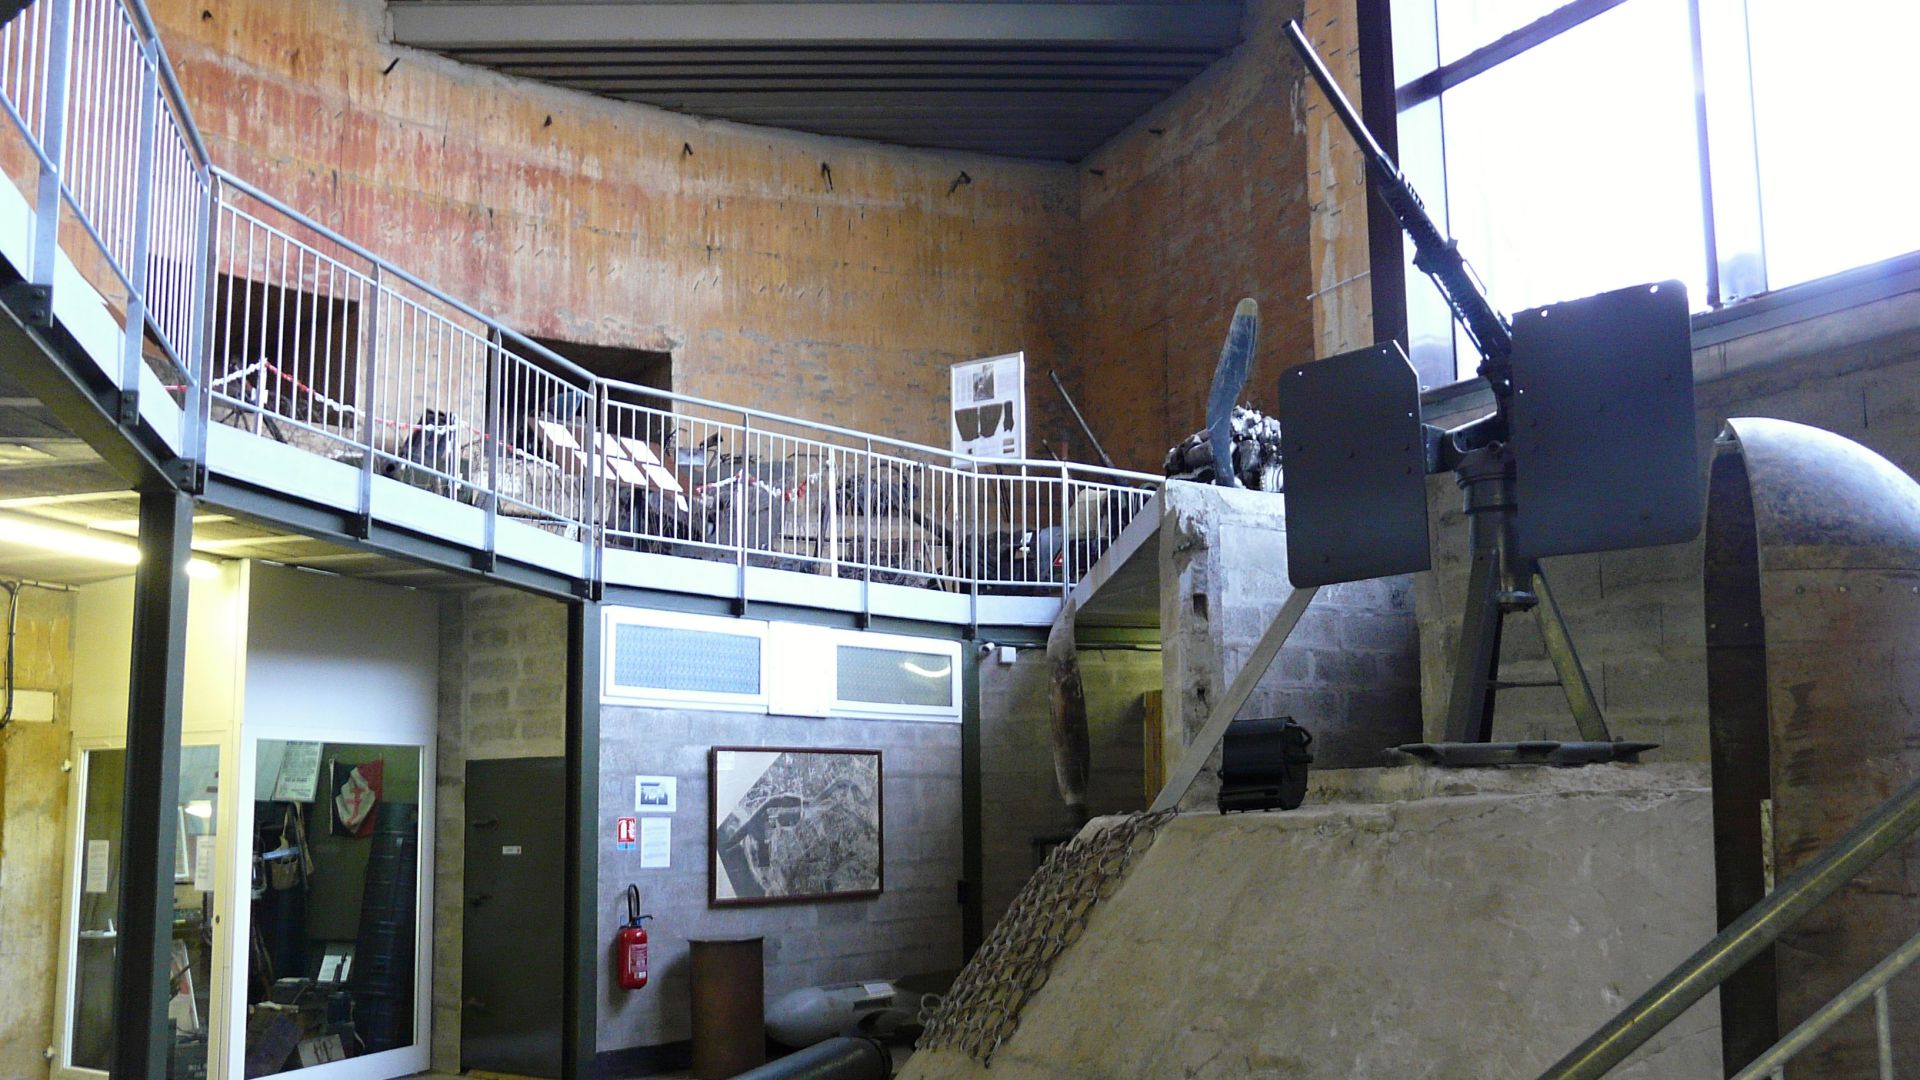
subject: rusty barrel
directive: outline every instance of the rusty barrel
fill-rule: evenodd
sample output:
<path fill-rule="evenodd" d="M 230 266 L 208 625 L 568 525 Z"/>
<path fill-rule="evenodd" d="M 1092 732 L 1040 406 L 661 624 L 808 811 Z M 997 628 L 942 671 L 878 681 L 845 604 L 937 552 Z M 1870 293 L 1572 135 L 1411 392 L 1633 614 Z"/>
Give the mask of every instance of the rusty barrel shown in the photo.
<path fill-rule="evenodd" d="M 1871 449 L 1831 432 L 1782 420 L 1736 417 L 1716 440 L 1709 485 L 1704 576 L 1719 922 L 1724 927 L 1920 772 L 1920 484 Z M 1920 848 L 1911 841 L 1847 886 L 1721 989 L 1722 1042 L 1730 1075 L 1903 942 L 1920 922 Z M 1795 1061 L 1796 1070 L 1831 1080 L 1879 1076 L 1872 1008 L 1858 1010 Z M 1899 1074 L 1920 1070 L 1920 985 L 1907 978 L 1889 988 Z"/>
<path fill-rule="evenodd" d="M 691 951 L 693 1075 L 700 1080 L 727 1080 L 765 1063 L 763 937 L 748 937 L 691 939 Z"/>

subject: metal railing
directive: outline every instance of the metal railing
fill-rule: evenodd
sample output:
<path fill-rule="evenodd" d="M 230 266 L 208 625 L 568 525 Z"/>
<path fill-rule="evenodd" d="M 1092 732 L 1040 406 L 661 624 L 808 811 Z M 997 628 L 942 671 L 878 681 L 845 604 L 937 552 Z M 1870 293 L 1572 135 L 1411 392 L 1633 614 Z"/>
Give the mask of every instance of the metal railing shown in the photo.
<path fill-rule="evenodd" d="M 1162 484 L 1159 477 L 1061 462 L 964 460 L 942 449 L 600 378 L 211 163 L 141 0 L 38 0 L 0 31 L 0 100 L 32 155 L 13 164 L 35 181 L 32 285 L 51 288 L 58 249 L 126 320 L 119 388 L 137 395 L 145 364 L 182 406 L 186 457 L 204 466 L 210 427 L 234 426 L 358 469 L 359 514 L 374 516 L 376 477 L 387 476 L 483 511 L 489 551 L 503 517 L 585 542 L 584 577 L 601 576 L 608 547 L 772 567 L 957 591 L 1066 592 Z"/>
<path fill-rule="evenodd" d="M 1541 1074 L 1542 1080 L 1596 1080 L 1608 1073 L 1687 1010 L 1777 940 L 1789 928 L 1920 828 L 1920 778 L 1914 779 L 1858 823 L 1841 838 L 1789 878 L 1562 1059 Z M 1920 955 L 1920 938 L 1901 947 L 1764 1054 L 1740 1077 L 1780 1075 L 1786 1061 L 1870 995 L 1877 1001 L 1883 1074 L 1890 1075 L 1890 1035 L 1886 1021 L 1884 985 Z"/>

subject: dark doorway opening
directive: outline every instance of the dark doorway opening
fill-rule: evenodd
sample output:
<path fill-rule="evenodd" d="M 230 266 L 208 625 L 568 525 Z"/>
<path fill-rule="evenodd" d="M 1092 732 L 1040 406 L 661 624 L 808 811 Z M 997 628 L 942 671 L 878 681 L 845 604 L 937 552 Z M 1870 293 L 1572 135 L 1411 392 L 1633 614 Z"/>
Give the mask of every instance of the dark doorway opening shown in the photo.
<path fill-rule="evenodd" d="M 585 344 L 554 339 L 534 338 L 536 342 L 597 376 L 653 390 L 671 392 L 673 388 L 671 352 Z M 610 388 L 610 400 L 662 408 L 664 402 L 657 395 L 617 388 Z M 543 362 L 542 358 L 531 357 L 533 363 L 558 375 L 567 376 L 566 372 L 555 370 L 558 366 Z"/>
<path fill-rule="evenodd" d="M 562 933 L 557 913 L 562 905 L 565 774 L 561 757 L 469 761 L 465 781 L 466 812 L 462 969 L 461 1067 L 465 1071 L 476 1069 L 529 1077 L 559 1077 L 561 1051 Z"/>

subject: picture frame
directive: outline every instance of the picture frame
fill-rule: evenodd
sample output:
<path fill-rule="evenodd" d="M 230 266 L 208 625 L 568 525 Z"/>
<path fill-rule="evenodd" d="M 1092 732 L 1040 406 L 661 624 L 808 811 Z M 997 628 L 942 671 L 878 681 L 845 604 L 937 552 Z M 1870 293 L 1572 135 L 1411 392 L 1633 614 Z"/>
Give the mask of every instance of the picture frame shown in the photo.
<path fill-rule="evenodd" d="M 882 752 L 876 749 L 716 746 L 709 749 L 709 905 L 722 907 L 872 898 L 884 891 L 884 813 Z"/>

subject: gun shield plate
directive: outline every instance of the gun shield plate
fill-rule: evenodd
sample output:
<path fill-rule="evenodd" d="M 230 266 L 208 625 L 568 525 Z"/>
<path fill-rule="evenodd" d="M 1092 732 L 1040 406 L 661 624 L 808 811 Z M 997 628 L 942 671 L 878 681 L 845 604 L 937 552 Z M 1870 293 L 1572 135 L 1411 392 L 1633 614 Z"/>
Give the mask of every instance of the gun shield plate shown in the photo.
<path fill-rule="evenodd" d="M 1286 508 L 1289 579 L 1298 588 L 1425 570 L 1430 563 L 1424 454 L 1417 375 L 1396 343 L 1388 342 L 1294 368 L 1282 376 L 1277 415 L 1281 425 Z"/>
<path fill-rule="evenodd" d="M 1516 555 L 1526 558 L 1683 542 L 1698 535 L 1703 517 L 1702 476 L 1696 441 L 1689 307 L 1684 285 L 1669 281 L 1637 286 L 1522 312 L 1514 320 L 1512 446 L 1516 463 L 1514 538 Z"/>

